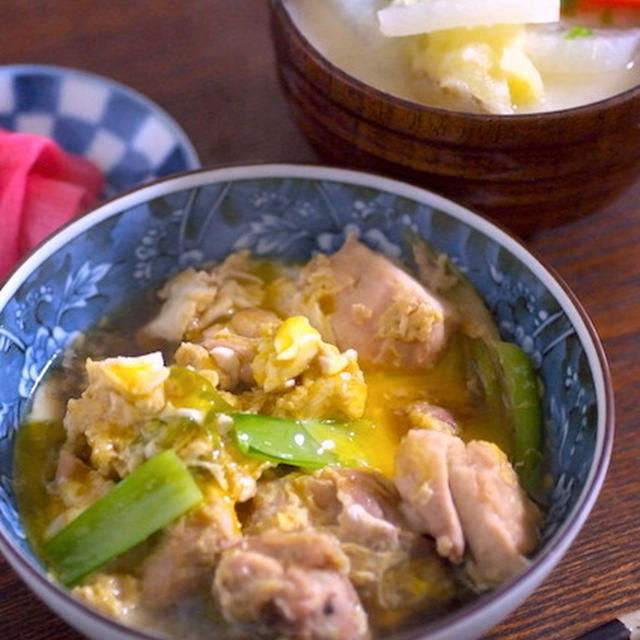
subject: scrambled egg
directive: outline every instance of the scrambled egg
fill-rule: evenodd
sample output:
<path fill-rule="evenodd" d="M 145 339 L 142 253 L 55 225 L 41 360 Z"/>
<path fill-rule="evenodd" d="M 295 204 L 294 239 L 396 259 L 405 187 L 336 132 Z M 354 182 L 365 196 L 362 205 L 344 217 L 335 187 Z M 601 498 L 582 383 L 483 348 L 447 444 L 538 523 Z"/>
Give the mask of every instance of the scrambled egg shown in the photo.
<path fill-rule="evenodd" d="M 306 318 L 302 316 L 296 316 L 287 319 L 279 326 L 272 338 L 264 339 L 258 348 L 258 353 L 252 364 L 254 375 L 257 383 L 267 392 L 284 389 L 294 384 L 295 378 L 308 368 L 313 359 L 317 356 L 322 342 L 320 334 L 311 326 Z"/>
<path fill-rule="evenodd" d="M 237 457 L 216 434 L 216 428 L 224 433 L 224 424 L 206 427 L 207 411 L 195 401 L 202 396 L 190 396 L 197 404 L 181 406 L 171 394 L 171 384 L 186 385 L 184 398 L 189 396 L 188 384 L 199 384 L 201 393 L 218 394 L 227 405 L 239 410 L 295 418 L 302 414 L 310 418 L 329 419 L 356 419 L 363 416 L 366 398 L 366 385 L 354 351 L 341 352 L 335 346 L 325 342 L 304 316 L 293 316 L 279 323 L 266 325 L 262 336 L 255 338 L 250 366 L 255 381 L 247 390 L 235 389 L 233 393 L 215 390 L 220 380 L 216 361 L 203 346 L 185 342 L 178 347 L 175 360 L 196 378 L 172 381 L 171 369 L 165 365 L 161 354 L 156 352 L 136 357 L 115 357 L 99 361 L 87 360 L 88 385 L 80 398 L 69 401 L 64 423 L 71 451 L 89 448 L 91 465 L 105 478 L 123 477 L 162 448 L 169 437 L 173 447 L 189 466 L 208 470 L 225 490 L 252 482 L 260 475 L 262 465 Z M 235 469 L 232 478 L 227 471 Z"/>
<path fill-rule="evenodd" d="M 112 357 L 99 362 L 91 360 L 87 361 L 87 370 L 90 384 L 106 386 L 114 391 L 130 397 L 138 397 L 147 396 L 151 398 L 162 394 L 162 385 L 168 374 L 168 370 L 164 365 L 162 354 L 158 352 L 136 357 Z"/>
<path fill-rule="evenodd" d="M 301 414 L 310 418 L 339 419 L 356 419 L 363 416 L 366 398 L 366 385 L 354 351 L 350 350 L 341 353 L 337 347 L 322 340 L 320 333 L 312 327 L 305 316 L 292 316 L 283 321 L 272 334 L 263 337 L 257 348 L 257 354 L 252 363 L 252 370 L 259 390 L 251 396 L 263 412 L 268 407 L 268 414 L 284 417 L 296 417 Z"/>
<path fill-rule="evenodd" d="M 109 478 L 123 477 L 144 460 L 127 449 L 138 435 L 138 425 L 155 417 L 165 406 L 164 383 L 169 371 L 165 366 L 160 352 L 134 358 L 116 357 L 99 361 L 87 360 L 88 385 L 80 398 L 69 400 L 64 424 L 70 449 L 79 451 L 88 445 L 91 465 L 103 476 Z"/>

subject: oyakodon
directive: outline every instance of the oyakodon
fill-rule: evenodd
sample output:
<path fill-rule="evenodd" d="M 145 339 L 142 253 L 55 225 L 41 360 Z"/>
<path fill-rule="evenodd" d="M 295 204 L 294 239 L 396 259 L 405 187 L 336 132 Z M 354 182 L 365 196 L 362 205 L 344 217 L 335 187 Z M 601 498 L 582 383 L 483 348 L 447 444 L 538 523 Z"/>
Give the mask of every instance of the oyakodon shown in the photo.
<path fill-rule="evenodd" d="M 255 259 L 246 252 L 234 253 L 218 266 L 179 273 L 160 290 L 161 310 L 137 332 L 138 354 L 103 353 L 86 361 L 86 379 L 76 396 L 67 367 L 40 389 L 34 415 L 43 414 L 42 404 L 60 404 L 60 424 L 32 420 L 23 430 L 16 452 L 24 515 L 31 540 L 56 576 L 84 600 L 131 626 L 150 628 L 181 638 L 203 638 L 222 628 L 228 638 L 365 639 L 435 617 L 522 571 L 537 543 L 541 512 L 530 497 L 540 486 L 538 390 L 526 356 L 514 345 L 502 342 L 484 306 L 446 257 L 418 247 L 416 254 L 420 281 L 352 237 L 331 256 L 320 254 L 302 267 Z M 40 443 L 40 464 L 33 465 L 34 443 Z"/>

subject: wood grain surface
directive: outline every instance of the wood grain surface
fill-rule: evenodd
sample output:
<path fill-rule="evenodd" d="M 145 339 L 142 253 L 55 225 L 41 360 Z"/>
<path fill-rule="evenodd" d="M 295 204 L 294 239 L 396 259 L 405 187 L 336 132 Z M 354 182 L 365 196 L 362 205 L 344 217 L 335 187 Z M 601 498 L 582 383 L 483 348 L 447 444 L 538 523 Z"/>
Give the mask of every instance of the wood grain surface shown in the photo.
<path fill-rule="evenodd" d="M 105 3 L 82 0 L 1 0 L 0 17 L 4 26 L 0 54 L 0 64 L 40 63 L 70 66 L 105 75 L 131 86 L 158 102 L 181 124 L 192 139 L 205 166 L 261 162 L 319 162 L 317 157 L 296 129 L 276 79 L 265 0 L 117 0 Z M 589 519 L 562 562 L 541 587 L 502 624 L 484 637 L 493 639 L 542 640 L 568 639 L 617 614 L 640 606 L 640 268 L 640 182 L 610 207 L 581 221 L 532 235 L 527 244 L 565 279 L 590 314 L 602 338 L 610 362 L 616 399 L 617 429 L 612 461 L 604 488 Z M 0 557 L 0 640 L 80 640 L 79 636 L 36 599 Z"/>

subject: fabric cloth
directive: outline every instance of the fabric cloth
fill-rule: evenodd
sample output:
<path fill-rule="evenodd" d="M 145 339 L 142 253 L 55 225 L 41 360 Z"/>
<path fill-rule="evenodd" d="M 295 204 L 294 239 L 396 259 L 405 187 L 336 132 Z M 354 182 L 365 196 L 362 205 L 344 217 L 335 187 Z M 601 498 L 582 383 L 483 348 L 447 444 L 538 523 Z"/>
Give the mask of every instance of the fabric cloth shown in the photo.
<path fill-rule="evenodd" d="M 103 176 L 97 167 L 85 158 L 67 153 L 51 140 L 45 137 L 32 134 L 8 132 L 0 129 L 0 284 L 4 281 L 13 267 L 24 255 L 55 230 L 97 202 L 103 187 Z"/>

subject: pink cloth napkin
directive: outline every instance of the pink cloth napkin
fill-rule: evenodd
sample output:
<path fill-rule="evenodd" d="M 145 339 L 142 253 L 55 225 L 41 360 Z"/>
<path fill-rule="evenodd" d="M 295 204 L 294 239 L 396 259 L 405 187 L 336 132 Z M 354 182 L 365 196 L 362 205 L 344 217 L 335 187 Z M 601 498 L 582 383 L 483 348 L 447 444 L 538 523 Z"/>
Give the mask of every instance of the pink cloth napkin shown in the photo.
<path fill-rule="evenodd" d="M 56 229 L 97 202 L 103 186 L 103 178 L 98 168 L 85 158 L 67 153 L 50 139 L 32 134 L 8 132 L 0 129 L 0 284 L 4 281 L 10 270 L 20 258 Z"/>

